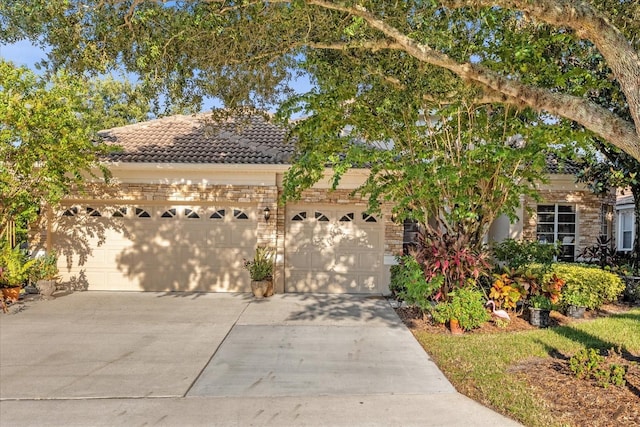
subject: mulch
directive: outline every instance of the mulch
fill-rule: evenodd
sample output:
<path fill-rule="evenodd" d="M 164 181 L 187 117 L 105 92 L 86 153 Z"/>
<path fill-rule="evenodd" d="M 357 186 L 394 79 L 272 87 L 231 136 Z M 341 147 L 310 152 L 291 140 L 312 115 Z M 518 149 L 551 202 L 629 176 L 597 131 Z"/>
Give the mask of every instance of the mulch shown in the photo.
<path fill-rule="evenodd" d="M 607 363 L 614 363 L 627 367 L 626 385 L 622 387 L 612 386 L 605 388 L 597 384 L 595 380 L 577 379 L 569 368 L 569 355 L 555 354 L 548 358 L 528 358 L 509 368 L 509 372 L 522 377 L 529 385 L 537 397 L 542 400 L 552 416 L 561 424 L 572 426 L 640 426 L 640 354 L 622 354 L 612 353 L 606 357 Z M 438 334 L 450 334 L 447 327 L 434 323 L 418 309 L 410 307 L 396 308 L 396 312 L 413 332 L 421 331 Z M 551 314 L 551 327 L 568 325 L 627 311 L 631 307 L 621 304 L 611 304 L 603 307 L 599 310 L 587 312 L 584 319 L 573 319 L 554 311 Z M 521 315 L 514 318 L 505 326 L 497 326 L 492 322 L 487 322 L 480 328 L 465 333 L 469 334 L 508 333 L 537 329 Z"/>

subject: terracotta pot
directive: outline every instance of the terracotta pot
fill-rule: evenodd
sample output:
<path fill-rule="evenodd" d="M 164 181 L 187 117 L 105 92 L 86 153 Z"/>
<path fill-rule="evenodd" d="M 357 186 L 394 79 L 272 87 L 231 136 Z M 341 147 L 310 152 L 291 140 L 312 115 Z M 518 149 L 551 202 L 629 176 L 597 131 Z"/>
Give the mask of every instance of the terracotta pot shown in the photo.
<path fill-rule="evenodd" d="M 10 301 L 14 303 L 17 302 L 20 296 L 21 287 L 17 285 L 17 287 L 6 288 L 2 288 L 2 294 L 4 299 Z"/>
<path fill-rule="evenodd" d="M 269 286 L 273 286 L 271 281 L 266 280 L 262 281 L 251 281 L 251 286 L 253 294 L 255 298 L 262 298 L 268 296 Z"/>
<path fill-rule="evenodd" d="M 461 335 L 465 332 L 464 331 L 461 327 L 458 320 L 456 319 L 450 319 L 449 326 L 450 326 L 450 330 L 453 335 Z"/>
<path fill-rule="evenodd" d="M 53 294 L 56 289 L 56 280 L 41 280 L 36 283 L 39 292 L 41 296 L 45 299 L 54 299 Z"/>

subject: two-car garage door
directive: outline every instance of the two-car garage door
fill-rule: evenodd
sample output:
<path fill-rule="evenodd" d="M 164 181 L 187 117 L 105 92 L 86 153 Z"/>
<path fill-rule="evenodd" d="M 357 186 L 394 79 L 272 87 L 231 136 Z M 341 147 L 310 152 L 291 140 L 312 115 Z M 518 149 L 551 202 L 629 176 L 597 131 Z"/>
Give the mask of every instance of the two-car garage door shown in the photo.
<path fill-rule="evenodd" d="M 235 291 L 246 292 L 250 290 L 249 274 L 242 267 L 243 258 L 251 259 L 256 245 L 257 207 L 211 206 L 172 206 L 130 205 L 126 206 L 72 206 L 63 211 L 53 239 L 63 255 L 60 261 L 61 270 L 76 286 L 96 290 L 197 291 Z"/>

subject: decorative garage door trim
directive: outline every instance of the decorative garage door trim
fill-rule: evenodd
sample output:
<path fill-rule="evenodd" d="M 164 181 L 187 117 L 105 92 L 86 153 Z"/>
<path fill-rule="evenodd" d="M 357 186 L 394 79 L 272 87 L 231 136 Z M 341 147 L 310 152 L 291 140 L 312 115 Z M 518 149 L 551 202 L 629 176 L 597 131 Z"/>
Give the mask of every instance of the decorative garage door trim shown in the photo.
<path fill-rule="evenodd" d="M 243 259 L 252 257 L 256 244 L 259 213 L 257 206 L 178 204 L 133 204 L 101 205 L 93 204 L 69 206 L 62 209 L 53 239 L 61 253 L 60 266 L 66 277 L 77 286 L 95 290 L 176 291 L 229 291 L 250 292 L 249 276 L 242 266 Z"/>
<path fill-rule="evenodd" d="M 354 293 L 379 293 L 382 289 L 384 249 L 384 226 L 381 219 L 364 211 L 363 207 L 351 205 L 338 206 L 328 205 L 290 205 L 286 212 L 285 251 L 285 288 L 287 292 Z"/>

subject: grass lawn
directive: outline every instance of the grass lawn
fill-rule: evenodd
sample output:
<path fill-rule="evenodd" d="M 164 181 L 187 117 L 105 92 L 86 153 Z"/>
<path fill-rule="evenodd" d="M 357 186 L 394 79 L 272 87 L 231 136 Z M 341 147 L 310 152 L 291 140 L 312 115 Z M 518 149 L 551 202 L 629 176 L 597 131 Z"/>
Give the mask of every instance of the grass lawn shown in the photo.
<path fill-rule="evenodd" d="M 545 405 L 545 401 L 532 393 L 532 389 L 523 376 L 516 373 L 518 365 L 533 358 L 564 359 L 571 356 L 581 349 L 593 347 L 604 350 L 614 347 L 632 355 L 631 359 L 640 360 L 640 307 L 627 312 L 553 328 L 518 332 L 484 333 L 469 333 L 459 336 L 417 330 L 413 331 L 417 339 L 453 384 L 458 391 L 528 426 L 566 425 L 552 414 Z M 603 394 L 611 389 L 602 389 Z M 637 403 L 640 407 L 640 395 Z"/>

